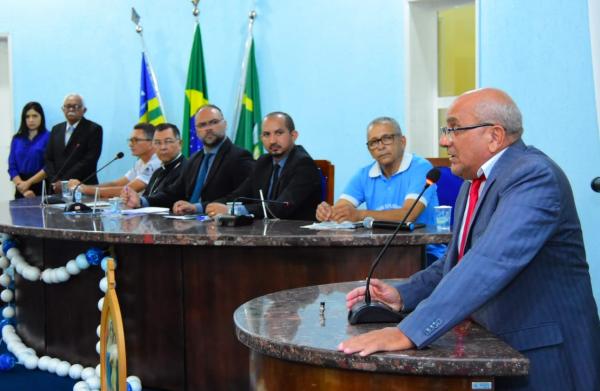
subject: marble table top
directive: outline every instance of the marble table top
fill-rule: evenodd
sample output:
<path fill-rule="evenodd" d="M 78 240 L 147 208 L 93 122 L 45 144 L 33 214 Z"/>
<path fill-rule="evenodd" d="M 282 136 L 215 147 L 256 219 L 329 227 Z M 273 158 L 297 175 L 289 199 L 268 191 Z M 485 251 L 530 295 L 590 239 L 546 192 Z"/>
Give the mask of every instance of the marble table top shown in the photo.
<path fill-rule="evenodd" d="M 227 227 L 219 226 L 213 221 L 185 220 L 172 220 L 159 215 L 128 215 L 100 213 L 94 215 L 84 214 L 65 214 L 61 208 L 52 206 L 40 207 L 38 197 L 7 202 L 0 202 L 0 232 L 17 235 L 70 240 L 97 241 L 113 243 L 139 243 L 204 246 L 339 246 L 378 246 L 383 245 L 392 231 L 380 229 L 371 230 L 363 228 L 351 230 L 319 231 L 300 227 L 312 223 L 287 220 L 256 220 L 252 225 L 239 227 Z M 424 227 L 411 232 L 400 232 L 393 242 L 394 245 L 420 245 L 434 243 L 447 243 L 450 239 L 450 234 L 437 232 L 435 227 Z"/>
<path fill-rule="evenodd" d="M 363 282 L 347 282 L 286 290 L 256 298 L 238 307 L 234 314 L 234 320 L 239 341 L 253 350 L 272 357 L 321 366 L 346 369 L 420 375 L 503 376 L 526 375 L 530 362 L 522 355 L 478 325 L 470 322 L 452 330 L 425 349 L 398 352 L 378 353 L 365 357 L 345 354 L 336 350 L 338 344 L 349 337 L 387 326 L 391 324 L 348 325 L 345 304 L 346 293 Z M 324 302 L 324 311 L 319 310 Z"/>

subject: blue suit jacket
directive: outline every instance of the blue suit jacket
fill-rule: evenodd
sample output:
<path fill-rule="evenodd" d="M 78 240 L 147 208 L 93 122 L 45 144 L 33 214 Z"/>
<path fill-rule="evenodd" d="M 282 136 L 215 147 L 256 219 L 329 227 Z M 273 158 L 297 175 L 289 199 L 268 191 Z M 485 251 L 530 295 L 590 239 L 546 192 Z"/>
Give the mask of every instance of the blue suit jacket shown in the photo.
<path fill-rule="evenodd" d="M 404 301 L 405 310 L 415 309 L 397 326 L 420 348 L 426 346 L 469 316 L 528 357 L 531 361 L 529 376 L 498 380 L 498 389 L 545 390 L 600 390 L 600 324 L 597 307 L 593 297 L 581 230 L 570 185 L 564 173 L 552 160 L 535 148 L 526 146 L 518 140 L 497 161 L 485 185 L 475 210 L 464 257 L 457 265 L 458 234 L 461 224 L 455 224 L 452 240 L 445 256 L 428 268 L 414 275 L 405 283 L 396 286 Z M 460 222 L 465 211 L 470 183 L 465 180 L 456 202 L 455 221 Z"/>

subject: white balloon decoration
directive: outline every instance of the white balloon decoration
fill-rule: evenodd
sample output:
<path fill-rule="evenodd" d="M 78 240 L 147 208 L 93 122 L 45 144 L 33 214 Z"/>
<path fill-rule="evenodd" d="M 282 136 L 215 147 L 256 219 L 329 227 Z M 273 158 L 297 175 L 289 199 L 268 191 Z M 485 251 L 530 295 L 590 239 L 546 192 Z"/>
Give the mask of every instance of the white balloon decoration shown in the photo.
<path fill-rule="evenodd" d="M 6 289 L 1 291 L 0 294 L 0 299 L 6 303 L 8 303 L 12 301 L 14 297 L 12 290 L 8 289 Z"/>
<path fill-rule="evenodd" d="M 4 252 L 1 243 L 10 238 L 8 234 L 0 233 L 0 286 L 6 289 L 0 288 L 0 300 L 8 304 L 0 311 L 5 319 L 11 319 L 15 316 L 14 293 L 11 284 L 15 277 L 15 271 L 28 281 L 41 281 L 48 284 L 54 284 L 68 281 L 71 277 L 79 274 L 83 270 L 88 269 L 90 265 L 85 254 L 80 254 L 67 262 L 63 266 L 41 270 L 36 266 L 30 265 L 17 247 L 13 247 Z M 61 376 L 68 376 L 73 379 L 83 379 L 74 385 L 73 391 L 95 391 L 100 389 L 100 365 L 85 368 L 80 364 L 75 364 L 45 355 L 41 357 L 37 356 L 35 350 L 25 345 L 21 340 L 12 324 L 5 324 L 0 331 L 3 340 L 6 344 L 7 350 L 15 355 L 20 363 L 28 369 L 37 369 Z M 135 376 L 131 376 L 126 379 L 133 391 L 142 391 L 141 380 Z M 108 289 L 107 278 L 103 277 L 99 283 L 100 290 L 105 293 Z M 103 257 L 100 266 L 106 272 L 108 257 Z M 102 311 L 104 297 L 98 301 L 98 309 Z M 96 334 L 100 338 L 101 329 L 99 325 L 96 330 Z M 100 341 L 96 345 L 96 351 L 100 353 Z"/>
<path fill-rule="evenodd" d="M 67 376 L 68 373 L 71 366 L 69 362 L 65 361 L 61 361 L 57 366 L 56 369 L 56 373 L 57 375 L 62 377 Z"/>
<path fill-rule="evenodd" d="M 12 318 L 14 317 L 15 313 L 14 307 L 8 306 L 2 310 L 2 316 L 7 319 Z"/>
<path fill-rule="evenodd" d="M 81 373 L 83 369 L 83 366 L 79 364 L 73 364 L 69 369 L 69 377 L 73 379 L 78 379 L 81 377 Z"/>

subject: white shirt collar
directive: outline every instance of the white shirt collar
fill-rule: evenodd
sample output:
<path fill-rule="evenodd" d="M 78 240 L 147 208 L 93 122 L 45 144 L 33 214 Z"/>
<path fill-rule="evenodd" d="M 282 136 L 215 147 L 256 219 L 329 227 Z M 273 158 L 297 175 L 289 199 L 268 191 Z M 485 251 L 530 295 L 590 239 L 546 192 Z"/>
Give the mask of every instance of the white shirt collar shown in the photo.
<path fill-rule="evenodd" d="M 392 176 L 394 176 L 402 172 L 406 171 L 409 167 L 413 158 L 413 154 L 408 152 L 405 150 L 403 154 L 402 160 L 400 165 L 398 169 Z M 380 166 L 377 162 L 375 162 L 369 171 L 369 177 L 374 178 L 378 177 L 383 175 Z"/>
<path fill-rule="evenodd" d="M 496 163 L 499 159 L 504 153 L 507 149 L 509 147 L 506 147 L 498 153 L 493 156 L 489 159 L 481 166 L 477 172 L 477 177 L 481 177 L 484 173 L 486 178 L 489 178 L 493 168 Z"/>
<path fill-rule="evenodd" d="M 70 124 L 69 124 L 68 120 L 66 123 L 66 127 L 67 131 L 71 125 L 74 131 L 75 130 L 80 122 L 82 120 L 78 121 L 72 125 Z"/>

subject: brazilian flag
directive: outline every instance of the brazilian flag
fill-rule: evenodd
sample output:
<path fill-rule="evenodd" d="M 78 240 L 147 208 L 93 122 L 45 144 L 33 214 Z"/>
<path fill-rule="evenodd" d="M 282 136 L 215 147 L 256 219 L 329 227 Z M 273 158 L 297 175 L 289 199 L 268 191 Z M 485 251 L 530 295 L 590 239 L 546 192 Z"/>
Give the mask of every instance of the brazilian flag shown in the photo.
<path fill-rule="evenodd" d="M 145 54 L 142 52 L 141 78 L 140 93 L 140 117 L 139 122 L 147 122 L 156 125 L 166 121 L 160 106 L 158 95 L 157 86 L 154 85 L 152 78 L 152 71 L 147 63 Z"/>
<path fill-rule="evenodd" d="M 198 109 L 208 103 L 208 95 L 203 55 L 201 34 L 199 24 L 196 25 L 189 65 L 185 94 L 184 117 L 182 130 L 183 146 L 183 152 L 185 156 L 188 156 L 202 147 L 202 142 L 196 136 L 194 120 L 194 115 Z"/>
<path fill-rule="evenodd" d="M 241 104 L 240 117 L 235 139 L 235 144 L 250 151 L 256 160 L 263 152 L 263 147 L 260 140 L 261 126 L 260 96 L 259 89 L 258 76 L 255 58 L 254 45 L 254 41 L 252 40 L 247 68 L 245 88 Z"/>

